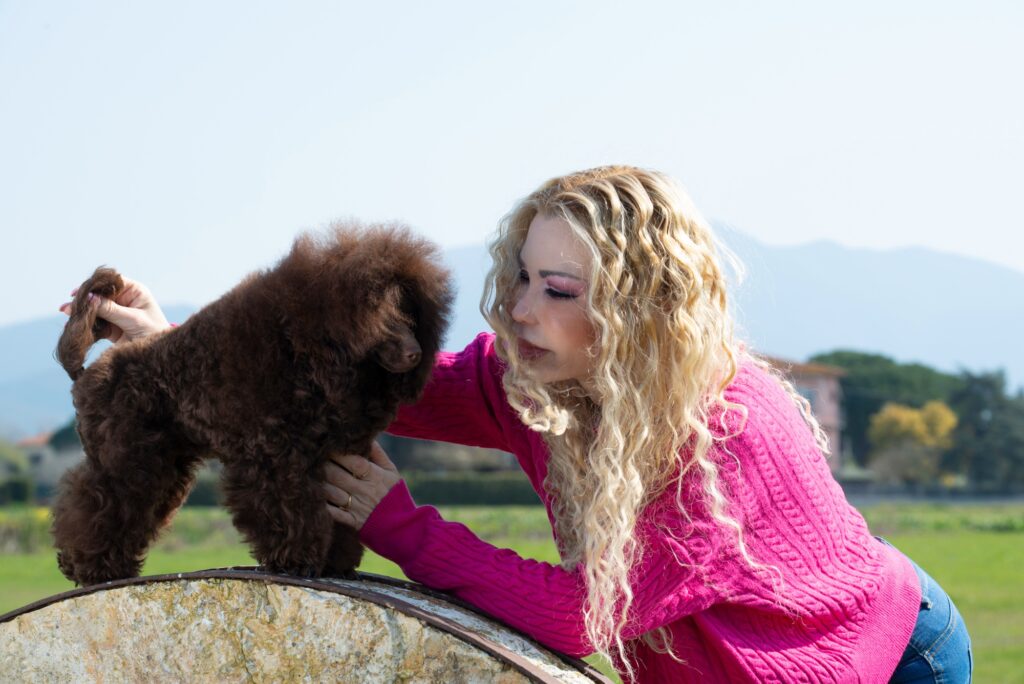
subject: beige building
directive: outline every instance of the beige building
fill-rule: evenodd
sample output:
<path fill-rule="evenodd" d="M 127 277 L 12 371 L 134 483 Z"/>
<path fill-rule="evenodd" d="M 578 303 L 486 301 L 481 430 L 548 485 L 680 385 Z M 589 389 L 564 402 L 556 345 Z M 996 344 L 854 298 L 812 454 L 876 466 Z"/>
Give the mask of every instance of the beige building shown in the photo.
<path fill-rule="evenodd" d="M 830 449 L 829 461 L 833 473 L 841 469 L 842 464 L 843 446 L 841 436 L 844 421 L 842 388 L 839 380 L 846 374 L 842 369 L 824 364 L 795 362 L 772 357 L 763 357 L 788 377 L 800 394 L 810 402 L 813 414 L 828 437 Z"/>

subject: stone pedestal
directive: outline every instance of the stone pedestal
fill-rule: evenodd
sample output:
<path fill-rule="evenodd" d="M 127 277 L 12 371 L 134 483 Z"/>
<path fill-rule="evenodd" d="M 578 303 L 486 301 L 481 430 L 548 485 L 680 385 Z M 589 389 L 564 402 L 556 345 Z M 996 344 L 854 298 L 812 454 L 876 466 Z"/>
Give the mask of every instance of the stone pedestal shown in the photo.
<path fill-rule="evenodd" d="M 74 590 L 0 616 L 0 681 L 62 682 L 197 681 L 236 682 L 460 682 L 510 684 L 517 682 L 608 682 L 600 673 L 583 663 L 560 656 L 446 596 L 417 585 L 365 574 L 354 580 L 324 579 L 310 580 L 240 568 L 131 579 Z"/>

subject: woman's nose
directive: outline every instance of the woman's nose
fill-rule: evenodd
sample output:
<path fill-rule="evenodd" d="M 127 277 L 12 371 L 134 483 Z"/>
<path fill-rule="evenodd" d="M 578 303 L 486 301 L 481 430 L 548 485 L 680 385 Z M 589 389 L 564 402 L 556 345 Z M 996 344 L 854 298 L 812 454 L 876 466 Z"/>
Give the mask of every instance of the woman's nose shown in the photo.
<path fill-rule="evenodd" d="M 524 290 L 520 292 L 513 308 L 511 312 L 511 316 L 513 320 L 519 323 L 528 323 L 532 317 L 532 307 L 529 298 L 529 292 Z"/>

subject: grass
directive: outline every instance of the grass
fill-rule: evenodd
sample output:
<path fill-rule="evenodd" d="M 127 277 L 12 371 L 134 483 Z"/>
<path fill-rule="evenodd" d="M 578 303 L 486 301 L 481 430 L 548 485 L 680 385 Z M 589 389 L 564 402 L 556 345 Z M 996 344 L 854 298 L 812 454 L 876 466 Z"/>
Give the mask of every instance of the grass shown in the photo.
<path fill-rule="evenodd" d="M 50 544 L 48 511 L 43 508 L 10 507 L 0 509 L 0 614 L 75 587 L 59 572 Z M 223 511 L 219 509 L 185 508 L 177 515 L 173 525 L 151 549 L 142 571 L 142 575 L 157 575 L 232 566 L 256 564 Z M 523 556 L 551 562 L 558 561 L 544 509 L 536 506 L 515 507 L 453 507 L 441 509 L 448 520 L 458 520 L 466 524 L 480 536 L 499 547 L 516 548 Z M 405 578 L 397 565 L 367 550 L 359 569 L 364 572 Z"/>
<path fill-rule="evenodd" d="M 975 682 L 1024 683 L 1024 593 L 1020 590 L 1024 575 L 1024 533 L 972 532 L 956 531 L 895 534 L 886 537 L 914 560 L 947 591 L 961 612 L 971 634 L 975 665 Z"/>
<path fill-rule="evenodd" d="M 951 595 L 967 622 L 973 641 L 977 681 L 1024 684 L 1024 591 L 1020 591 L 1024 565 L 1024 505 L 974 506 L 916 504 L 880 504 L 862 510 L 873 531 L 883 535 L 928 571 Z M 72 587 L 59 573 L 49 546 L 46 509 L 0 508 L 0 614 Z M 152 550 L 142 573 L 150 575 L 254 563 L 223 511 L 216 509 L 184 509 L 176 519 L 173 527 Z M 557 563 L 557 555 L 543 507 L 444 507 L 441 512 L 448 520 L 459 520 L 493 545 L 515 549 L 523 556 Z M 360 570 L 402 578 L 397 566 L 369 552 Z M 590 661 L 608 673 L 606 664 Z"/>

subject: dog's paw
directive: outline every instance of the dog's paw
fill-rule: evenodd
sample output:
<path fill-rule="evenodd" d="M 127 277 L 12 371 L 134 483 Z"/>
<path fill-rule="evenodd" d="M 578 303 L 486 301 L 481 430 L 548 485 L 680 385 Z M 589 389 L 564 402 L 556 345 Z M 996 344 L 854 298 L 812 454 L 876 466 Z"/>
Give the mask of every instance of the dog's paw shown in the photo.
<path fill-rule="evenodd" d="M 80 555 L 76 558 L 76 554 L 60 551 L 57 555 L 58 566 L 64 576 L 71 581 L 80 586 L 89 586 L 138 576 L 141 570 L 142 560 L 129 558 L 121 558 L 115 559 Z"/>
<path fill-rule="evenodd" d="M 309 565 L 284 565 L 272 564 L 270 565 L 260 566 L 267 571 L 276 574 L 282 574 L 304 578 L 317 578 L 321 576 L 321 568 Z"/>
<path fill-rule="evenodd" d="M 356 571 L 354 566 L 350 565 L 339 567 L 329 562 L 323 569 L 323 576 L 328 577 L 350 580 L 354 579 L 358 579 L 358 574 Z"/>

